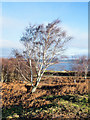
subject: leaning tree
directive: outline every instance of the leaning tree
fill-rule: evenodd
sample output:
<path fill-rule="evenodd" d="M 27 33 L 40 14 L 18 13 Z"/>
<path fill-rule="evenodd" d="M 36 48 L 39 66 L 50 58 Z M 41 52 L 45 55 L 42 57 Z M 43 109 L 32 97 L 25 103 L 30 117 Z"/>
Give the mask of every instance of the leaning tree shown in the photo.
<path fill-rule="evenodd" d="M 66 32 L 59 26 L 60 20 L 56 19 L 56 20 L 46 25 L 42 24 L 38 25 L 30 25 L 25 29 L 25 33 L 22 36 L 20 40 L 23 45 L 24 45 L 24 49 L 21 56 L 19 53 L 20 52 L 15 51 L 15 55 L 19 60 L 18 64 L 19 63 L 21 59 L 23 65 L 24 63 L 25 65 L 28 68 L 26 69 L 21 68 L 20 70 L 20 66 L 19 64 L 19 68 L 16 69 L 21 73 L 21 74 L 24 80 L 25 80 L 31 83 L 32 89 L 31 93 L 35 92 L 36 89 L 40 82 L 41 78 L 43 75 L 45 71 L 49 66 L 54 64 L 58 62 L 56 58 L 59 58 L 59 56 L 62 56 L 65 49 L 65 46 L 68 41 L 72 39 L 71 38 L 70 36 L 67 36 Z M 36 76 L 36 80 L 34 83 L 33 73 L 34 75 L 33 68 L 35 68 L 37 77 Z M 30 75 L 29 77 L 29 73 L 30 71 Z M 25 72 L 22 71 L 26 70 L 25 71 Z"/>

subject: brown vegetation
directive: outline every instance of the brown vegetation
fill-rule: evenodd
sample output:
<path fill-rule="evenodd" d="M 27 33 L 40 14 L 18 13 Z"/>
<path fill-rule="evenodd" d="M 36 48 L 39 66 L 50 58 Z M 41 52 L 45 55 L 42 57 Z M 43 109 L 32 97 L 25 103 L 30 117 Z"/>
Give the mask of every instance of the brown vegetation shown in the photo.
<path fill-rule="evenodd" d="M 29 78 L 28 78 L 30 82 L 30 74 L 31 74 L 29 69 L 28 66 L 28 62 L 24 61 L 23 62 L 23 58 L 22 61 L 18 61 L 20 60 L 17 58 L 8 58 L 10 59 L 6 58 L 1 58 L 3 59 L 0 59 L 1 74 L 1 81 L 4 82 L 9 82 L 17 80 L 24 80 L 24 79 L 21 74 L 19 70 L 18 72 L 19 67 L 21 69 L 23 74 L 25 75 L 27 73 L 25 73 L 27 70 L 28 74 Z M 34 64 L 32 61 L 33 70 L 34 72 L 34 76 L 36 74 L 34 66 Z"/>
<path fill-rule="evenodd" d="M 57 104 L 62 106 L 62 105 L 57 99 L 65 98 L 69 96 L 71 98 L 72 95 L 88 95 L 88 79 L 86 80 L 82 78 L 83 79 L 79 78 L 81 79 L 75 83 L 74 82 L 74 78 L 72 77 L 43 77 L 38 88 L 37 89 L 35 93 L 31 94 L 30 93 L 29 91 L 27 94 L 27 88 L 26 90 L 25 85 L 22 81 L 21 83 L 17 81 L 17 82 L 7 84 L 5 83 L 2 84 L 2 103 L 3 109 L 9 109 L 13 107 L 18 106 L 18 107 L 22 106 L 23 110 L 27 110 L 31 109 L 37 111 L 37 109 L 43 108 L 45 106 L 50 106 L 52 102 L 53 102 L 58 103 Z M 46 115 L 44 111 L 44 113 L 39 110 L 37 115 L 36 113 L 34 117 L 43 118 L 52 117 L 48 115 L 50 114 L 49 113 L 47 114 Z M 75 114 L 76 115 L 67 115 L 65 111 L 63 114 L 64 119 L 65 118 L 79 116 Z M 51 99 L 51 97 L 49 98 L 46 97 L 48 96 L 54 96 L 57 98 L 54 98 Z M 57 113 L 54 113 L 55 118 L 56 117 L 58 116 Z M 61 113 L 60 111 L 59 116 L 61 116 L 62 112 Z M 30 117 L 33 115 L 29 114 L 29 118 Z M 13 109 L 12 114 L 15 112 Z M 81 115 L 83 118 L 84 113 Z M 76 98 L 75 100 L 72 100 L 75 102 Z M 56 102 L 55 101 L 55 99 L 56 99 Z M 71 111 L 70 113 L 72 113 Z M 32 114 L 34 114 L 33 112 Z M 21 114 L 20 116 L 22 116 Z"/>

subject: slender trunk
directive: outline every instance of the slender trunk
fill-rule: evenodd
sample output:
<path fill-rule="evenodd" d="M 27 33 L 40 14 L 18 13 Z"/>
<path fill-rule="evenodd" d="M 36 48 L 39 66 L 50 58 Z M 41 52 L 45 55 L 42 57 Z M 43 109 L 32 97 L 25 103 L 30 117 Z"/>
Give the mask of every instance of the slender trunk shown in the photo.
<path fill-rule="evenodd" d="M 1 80 L 2 84 L 4 80 L 3 73 L 4 72 L 1 72 Z"/>
<path fill-rule="evenodd" d="M 30 66 L 31 78 L 31 83 L 33 87 L 33 74 L 32 69 L 31 58 L 30 60 L 29 63 L 30 61 Z"/>
<path fill-rule="evenodd" d="M 47 68 L 47 66 L 43 71 L 41 75 L 37 78 L 36 83 L 31 92 L 32 92 L 32 93 L 36 91 L 37 87 L 38 86 L 42 76 L 43 76 L 44 73 Z"/>
<path fill-rule="evenodd" d="M 85 73 L 85 79 L 87 79 L 87 73 Z"/>
<path fill-rule="evenodd" d="M 37 87 L 38 86 L 41 79 L 41 77 L 38 77 L 36 83 L 31 92 L 32 92 L 32 93 L 36 91 Z"/>
<path fill-rule="evenodd" d="M 86 67 L 85 74 L 85 79 L 87 79 L 87 75 L 88 71 Z"/>
<path fill-rule="evenodd" d="M 85 76 L 85 80 L 87 78 L 86 74 Z"/>

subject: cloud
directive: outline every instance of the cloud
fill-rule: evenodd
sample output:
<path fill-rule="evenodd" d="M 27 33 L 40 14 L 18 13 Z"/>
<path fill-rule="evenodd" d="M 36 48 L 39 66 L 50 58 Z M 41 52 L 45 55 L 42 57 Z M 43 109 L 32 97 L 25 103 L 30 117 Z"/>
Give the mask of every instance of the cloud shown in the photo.
<path fill-rule="evenodd" d="M 2 39 L 0 39 L 0 44 L 1 42 L 0 47 L 1 48 L 17 48 L 15 49 L 19 48 L 22 49 L 23 47 L 22 43 L 21 45 L 19 41 L 17 42 L 13 41 L 15 42 L 11 41 Z"/>
<path fill-rule="evenodd" d="M 83 55 L 88 55 L 88 47 L 87 49 L 85 48 L 86 49 L 76 48 L 72 47 L 74 48 L 67 49 L 65 53 L 64 54 L 68 56 Z"/>
<path fill-rule="evenodd" d="M 19 28 L 17 29 L 21 28 L 20 29 L 26 26 L 27 25 L 27 21 L 25 21 L 18 19 L 7 17 L 2 17 L 2 22 L 3 20 L 2 25 L 2 26 L 6 28 L 11 28 L 16 29 Z"/>
<path fill-rule="evenodd" d="M 67 49 L 65 53 L 65 54 L 70 56 L 77 55 L 88 55 L 88 29 L 84 31 L 82 31 L 82 29 L 78 27 L 77 28 L 73 28 L 65 24 L 62 25 L 62 26 L 65 31 L 66 29 L 67 35 L 69 35 L 73 37 L 73 38 L 69 43 L 68 45 L 67 43 Z"/>
<path fill-rule="evenodd" d="M 86 31 L 82 31 L 82 29 L 80 28 L 72 28 L 69 26 L 65 24 L 62 25 L 62 26 L 65 31 L 66 29 L 67 34 L 73 37 L 72 41 L 70 42 L 70 46 L 73 47 L 75 47 L 79 49 L 79 48 L 83 49 L 87 49 L 88 47 L 88 30 Z"/>
<path fill-rule="evenodd" d="M 20 19 L 16 19 L 8 17 L 2 17 L 3 21 L 2 24 L 2 29 L 3 27 L 2 32 L 3 33 L 1 38 L 0 39 L 0 44 L 1 42 L 0 47 L 5 48 L 22 48 L 22 47 L 19 40 L 20 40 L 20 35 L 21 37 L 22 33 L 27 25 L 26 26 L 27 22 L 22 21 L 24 20 L 21 21 Z"/>

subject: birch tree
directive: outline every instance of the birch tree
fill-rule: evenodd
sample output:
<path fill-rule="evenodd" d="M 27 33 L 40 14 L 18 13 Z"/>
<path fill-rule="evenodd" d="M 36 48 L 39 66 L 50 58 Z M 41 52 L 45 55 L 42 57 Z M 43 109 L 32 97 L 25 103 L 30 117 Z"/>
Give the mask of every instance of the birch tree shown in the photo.
<path fill-rule="evenodd" d="M 76 78 L 78 75 L 78 77 L 83 75 L 84 72 L 84 78 L 86 79 L 87 78 L 88 68 L 88 60 L 87 56 L 83 56 L 85 55 L 81 56 L 75 57 L 75 62 L 73 68 L 76 72 L 77 73 Z"/>
<path fill-rule="evenodd" d="M 65 46 L 68 41 L 72 39 L 71 38 L 69 35 L 68 37 L 66 33 L 60 26 L 60 20 L 56 19 L 56 20 L 52 22 L 47 25 L 42 24 L 38 25 L 29 25 L 25 30 L 25 31 L 20 40 L 24 47 L 23 55 L 22 55 L 24 60 L 28 62 L 28 66 L 30 73 L 30 82 L 32 86 L 32 93 L 36 91 L 37 86 L 38 86 L 43 75 L 45 71 L 49 66 L 54 64 L 57 63 L 56 58 L 59 58 L 59 56 L 62 56 L 65 49 Z M 35 84 L 33 84 L 33 80 L 34 80 L 33 76 L 33 72 L 32 61 L 33 61 L 37 76 L 37 78 Z M 24 79 L 24 80 L 28 81 L 27 77 L 23 76 L 23 73 L 22 75 Z M 28 77 L 28 72 L 27 75 Z M 20 72 L 20 69 L 19 70 Z"/>

